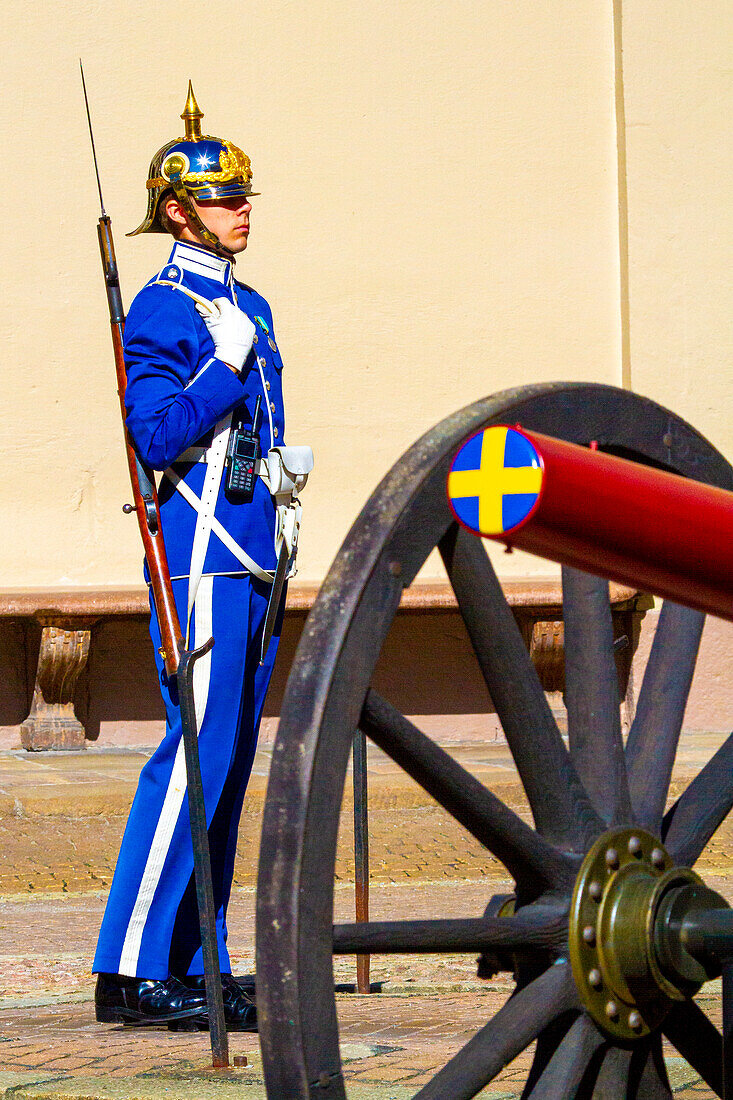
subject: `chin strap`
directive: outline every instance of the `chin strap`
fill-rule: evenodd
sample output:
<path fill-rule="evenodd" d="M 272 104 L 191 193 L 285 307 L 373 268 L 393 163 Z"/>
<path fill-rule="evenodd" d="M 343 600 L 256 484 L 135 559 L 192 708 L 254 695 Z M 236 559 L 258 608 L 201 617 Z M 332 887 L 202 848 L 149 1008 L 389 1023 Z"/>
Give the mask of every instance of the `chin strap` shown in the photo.
<path fill-rule="evenodd" d="M 169 181 L 177 199 L 184 210 L 195 230 L 206 243 L 219 255 L 226 259 L 232 259 L 231 253 L 222 245 L 217 236 L 206 227 L 194 207 L 183 183 L 181 173 L 170 174 Z"/>

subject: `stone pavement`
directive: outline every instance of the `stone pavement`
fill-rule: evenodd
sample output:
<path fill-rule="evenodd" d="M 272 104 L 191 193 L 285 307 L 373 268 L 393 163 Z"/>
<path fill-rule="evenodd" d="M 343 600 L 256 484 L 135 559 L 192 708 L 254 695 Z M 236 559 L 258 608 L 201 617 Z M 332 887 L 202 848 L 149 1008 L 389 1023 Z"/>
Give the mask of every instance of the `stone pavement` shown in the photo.
<path fill-rule="evenodd" d="M 77 754 L 0 753 L 0 1098 L 133 1100 L 265 1097 L 256 1035 L 231 1035 L 231 1055 L 247 1055 L 248 1067 L 211 1071 L 207 1035 L 96 1025 L 93 1014 L 90 960 L 126 814 L 146 751 L 88 751 Z M 343 1060 L 350 1100 L 408 1100 L 502 1005 L 511 988 L 505 977 L 486 983 L 475 978 L 475 960 L 469 956 L 383 956 L 372 959 L 372 980 L 382 991 L 366 997 L 340 992 L 337 997 Z M 370 749 L 371 918 L 474 916 L 481 913 L 490 895 L 511 889 L 502 867 L 377 750 Z M 240 834 L 230 923 L 234 972 L 250 973 L 254 965 L 254 891 L 256 856 L 270 750 L 259 752 Z M 499 741 L 456 745 L 450 751 L 523 816 L 528 812 L 505 744 Z M 343 921 L 353 918 L 353 864 L 349 797 L 345 801 L 336 872 L 336 916 Z M 731 897 L 731 826 L 723 826 L 698 868 L 709 883 Z M 680 790 L 721 741 L 701 734 L 684 737 L 674 787 Z M 519 1097 L 532 1054 L 526 1051 L 482 1095 L 497 1100 Z M 712 1097 L 693 1071 L 670 1048 L 668 1066 L 676 1097 Z M 719 987 L 712 982 L 699 1001 L 715 1020 L 719 1019 Z M 354 981 L 353 959 L 337 959 L 335 981 L 347 986 Z"/>

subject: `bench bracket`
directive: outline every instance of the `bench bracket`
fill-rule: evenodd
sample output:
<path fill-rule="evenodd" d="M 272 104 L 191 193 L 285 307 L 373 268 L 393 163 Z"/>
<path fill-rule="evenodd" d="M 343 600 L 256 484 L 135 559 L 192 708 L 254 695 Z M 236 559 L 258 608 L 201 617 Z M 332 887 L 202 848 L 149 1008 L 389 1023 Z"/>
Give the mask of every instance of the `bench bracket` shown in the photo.
<path fill-rule="evenodd" d="M 74 714 L 73 697 L 78 677 L 86 665 L 89 653 L 92 619 L 84 620 L 38 615 L 42 630 L 40 648 L 30 715 L 21 723 L 21 742 L 24 749 L 31 751 L 50 750 L 79 750 L 85 748 L 85 728 Z"/>

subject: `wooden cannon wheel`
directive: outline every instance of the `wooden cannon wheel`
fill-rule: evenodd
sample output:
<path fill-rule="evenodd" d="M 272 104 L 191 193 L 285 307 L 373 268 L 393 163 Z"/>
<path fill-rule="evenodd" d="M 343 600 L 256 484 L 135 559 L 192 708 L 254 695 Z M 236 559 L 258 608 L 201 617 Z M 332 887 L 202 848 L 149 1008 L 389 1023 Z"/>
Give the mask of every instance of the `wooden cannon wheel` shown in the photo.
<path fill-rule="evenodd" d="M 665 814 L 666 798 L 704 620 L 699 612 L 665 601 L 628 740 L 623 744 L 607 582 L 570 569 L 563 570 L 569 751 L 565 746 L 482 542 L 456 527 L 447 505 L 445 487 L 450 460 L 463 440 L 488 423 L 514 423 L 585 446 L 597 439 L 599 448 L 733 490 L 733 468 L 688 424 L 648 399 L 608 386 L 560 383 L 520 388 L 479 401 L 447 418 L 416 443 L 384 478 L 351 528 L 309 616 L 288 682 L 269 780 L 258 880 L 257 963 L 261 1040 L 268 1097 L 344 1097 L 332 968 L 333 952 L 482 951 L 486 968 L 513 970 L 517 988 L 506 1003 L 416 1096 L 423 1100 L 460 1100 L 474 1096 L 536 1038 L 536 1053 L 523 1098 L 657 1099 L 672 1096 L 660 1049 L 663 1034 L 721 1096 L 721 1036 L 691 998 L 707 975 L 690 957 L 665 969 L 650 946 L 650 914 L 657 913 L 670 889 L 688 891 L 713 908 L 726 906 L 690 869 L 733 805 L 733 734 Z M 354 730 L 359 727 L 507 867 L 517 886 L 513 914 L 497 915 L 497 902 L 473 919 L 388 922 L 333 926 L 333 879 L 340 806 Z M 535 818 L 531 828 L 369 686 L 402 593 L 436 545 L 441 554 L 474 650 Z"/>

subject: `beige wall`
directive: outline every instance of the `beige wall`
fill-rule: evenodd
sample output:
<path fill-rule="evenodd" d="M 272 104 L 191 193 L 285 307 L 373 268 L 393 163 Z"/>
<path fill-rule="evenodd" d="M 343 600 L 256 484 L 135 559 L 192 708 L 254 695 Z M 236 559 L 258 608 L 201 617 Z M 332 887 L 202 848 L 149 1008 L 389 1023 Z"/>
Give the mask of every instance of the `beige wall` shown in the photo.
<path fill-rule="evenodd" d="M 730 209 L 731 155 L 731 107 L 730 55 L 733 38 L 733 9 L 729 3 L 688 0 L 625 0 L 623 26 L 629 228 L 629 277 L 631 380 L 633 389 L 650 395 L 688 419 L 731 458 L 733 454 L 733 339 L 730 271 L 733 267 Z"/>
<path fill-rule="evenodd" d="M 140 552 L 134 523 L 119 508 L 129 498 L 95 232 L 97 204 L 76 61 L 84 57 L 107 209 L 113 217 L 125 300 L 164 262 L 168 246 L 162 237 L 124 238 L 143 216 L 147 164 L 154 150 L 178 133 L 187 80 L 192 76 L 207 128 L 238 141 L 252 157 L 258 189 L 251 244 L 237 271 L 271 300 L 286 365 L 290 442 L 312 441 L 318 464 L 308 489 L 300 573 L 304 579 L 321 579 L 351 521 L 382 474 L 423 430 L 470 400 L 513 384 L 561 378 L 622 382 L 675 407 L 732 454 L 723 287 L 731 264 L 724 247 L 723 166 L 727 117 L 723 64 L 729 6 L 721 0 L 633 0 L 616 9 L 623 45 L 623 89 L 620 85 L 612 5 L 594 0 L 461 0 L 449 5 L 431 0 L 270 2 L 259 6 L 185 0 L 114 5 L 79 1 L 6 9 L 6 50 L 0 75 L 8 172 L 3 182 L 6 224 L 0 243 L 5 286 L 0 302 L 3 357 L 4 540 L 0 549 L 0 586 L 126 583 L 138 580 Z M 514 557 L 515 572 L 546 568 Z M 618 108 L 625 109 L 626 128 L 616 135 Z"/>

